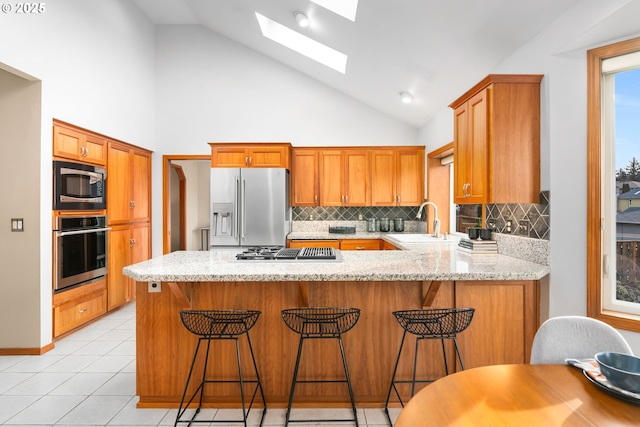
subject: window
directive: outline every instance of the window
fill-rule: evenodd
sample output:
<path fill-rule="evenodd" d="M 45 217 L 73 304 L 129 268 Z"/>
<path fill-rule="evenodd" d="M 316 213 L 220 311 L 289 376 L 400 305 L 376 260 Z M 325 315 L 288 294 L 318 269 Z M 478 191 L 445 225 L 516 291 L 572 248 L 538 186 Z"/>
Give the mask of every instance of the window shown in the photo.
<path fill-rule="evenodd" d="M 588 315 L 606 322 L 617 328 L 640 332 L 640 229 L 640 222 L 636 224 L 632 199 L 625 208 L 624 200 L 619 203 L 618 196 L 623 193 L 619 188 L 628 188 L 640 153 L 640 132 L 637 127 L 635 137 L 627 139 L 623 133 L 628 131 L 623 124 L 637 122 L 640 115 L 640 38 L 590 50 L 587 55 L 588 77 L 588 158 L 587 273 Z M 624 102 L 630 94 L 635 97 L 635 106 Z M 629 105 L 634 116 L 632 122 L 627 119 Z M 635 86 L 628 85 L 636 81 Z"/>

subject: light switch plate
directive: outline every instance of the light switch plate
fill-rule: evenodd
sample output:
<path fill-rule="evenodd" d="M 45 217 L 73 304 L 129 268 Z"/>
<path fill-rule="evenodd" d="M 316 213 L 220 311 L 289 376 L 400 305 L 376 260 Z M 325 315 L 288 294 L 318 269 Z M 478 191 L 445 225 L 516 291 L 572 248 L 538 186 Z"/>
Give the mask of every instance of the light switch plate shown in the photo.
<path fill-rule="evenodd" d="M 11 231 L 14 232 L 23 232 L 24 230 L 24 219 L 22 218 L 12 218 L 11 221 Z"/>

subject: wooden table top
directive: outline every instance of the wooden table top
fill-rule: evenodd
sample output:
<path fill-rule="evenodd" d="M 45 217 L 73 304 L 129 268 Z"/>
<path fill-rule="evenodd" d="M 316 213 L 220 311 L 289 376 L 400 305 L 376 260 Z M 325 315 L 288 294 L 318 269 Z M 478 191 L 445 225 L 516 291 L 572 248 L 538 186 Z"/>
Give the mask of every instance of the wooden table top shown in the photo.
<path fill-rule="evenodd" d="M 640 405 L 617 398 L 589 381 L 579 369 L 564 365 L 513 365 L 487 366 L 462 371 L 440 379 L 424 388 L 409 401 L 398 417 L 395 427 L 448 426 L 521 426 L 640 426 Z"/>

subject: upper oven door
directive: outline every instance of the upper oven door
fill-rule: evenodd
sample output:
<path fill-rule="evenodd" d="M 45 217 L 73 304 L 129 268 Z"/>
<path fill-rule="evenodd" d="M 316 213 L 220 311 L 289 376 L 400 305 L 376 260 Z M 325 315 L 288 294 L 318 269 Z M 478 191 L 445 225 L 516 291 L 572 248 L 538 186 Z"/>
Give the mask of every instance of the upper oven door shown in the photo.
<path fill-rule="evenodd" d="M 54 177 L 54 195 L 53 210 L 91 210 L 106 209 L 106 190 L 105 186 L 106 180 L 106 174 L 104 169 L 96 166 L 71 162 L 54 161 L 53 165 Z"/>

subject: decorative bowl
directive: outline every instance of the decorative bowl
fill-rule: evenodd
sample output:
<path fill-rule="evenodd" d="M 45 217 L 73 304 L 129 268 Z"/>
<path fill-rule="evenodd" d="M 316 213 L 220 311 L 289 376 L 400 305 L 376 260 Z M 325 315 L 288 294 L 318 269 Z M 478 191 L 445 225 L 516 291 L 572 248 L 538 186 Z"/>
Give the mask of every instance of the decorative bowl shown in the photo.
<path fill-rule="evenodd" d="M 625 390 L 638 393 L 640 390 L 640 358 L 627 354 L 611 352 L 598 352 L 595 357 L 601 372 L 611 384 Z"/>

